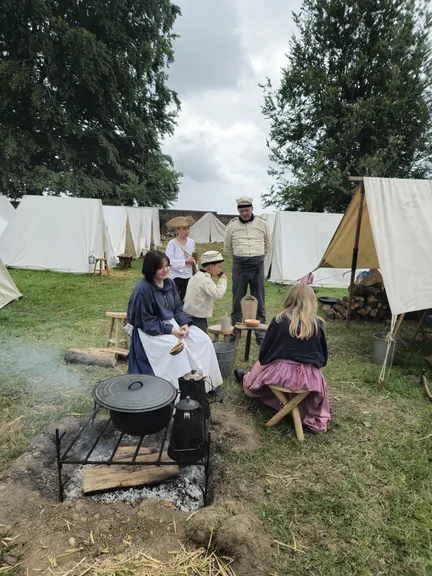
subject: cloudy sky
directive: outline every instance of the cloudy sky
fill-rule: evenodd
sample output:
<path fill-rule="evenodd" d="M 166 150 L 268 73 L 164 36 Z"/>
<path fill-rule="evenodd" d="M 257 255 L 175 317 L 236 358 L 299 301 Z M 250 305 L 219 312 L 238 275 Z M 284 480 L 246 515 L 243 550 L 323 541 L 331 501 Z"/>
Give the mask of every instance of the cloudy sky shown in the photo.
<path fill-rule="evenodd" d="M 258 86 L 268 75 L 275 85 L 280 79 L 280 68 L 284 65 L 289 39 L 295 30 L 291 13 L 299 10 L 302 0 L 176 0 L 182 12 L 174 31 L 181 36 L 174 44 L 176 61 L 170 69 L 170 86 L 178 92 L 182 106 L 175 135 L 165 142 L 165 150 L 173 156 L 177 169 L 183 173 L 178 201 L 174 206 L 182 209 L 215 210 L 221 213 L 234 213 L 236 208 L 235 199 L 243 195 L 254 197 L 256 212 L 261 209 L 261 196 L 272 182 L 267 174 L 268 154 L 266 143 L 269 127 L 260 110 L 263 100 L 262 90 Z"/>

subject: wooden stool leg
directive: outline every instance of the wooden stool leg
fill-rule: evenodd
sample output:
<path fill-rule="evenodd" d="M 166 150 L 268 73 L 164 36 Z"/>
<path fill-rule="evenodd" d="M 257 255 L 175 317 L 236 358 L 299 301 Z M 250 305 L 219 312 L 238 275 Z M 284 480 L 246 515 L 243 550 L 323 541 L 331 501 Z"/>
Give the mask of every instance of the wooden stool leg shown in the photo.
<path fill-rule="evenodd" d="M 235 342 L 234 340 L 235 348 L 235 356 L 237 353 L 238 347 L 241 336 L 241 330 L 237 330 L 237 332 L 235 334 Z"/>
<path fill-rule="evenodd" d="M 308 393 L 302 393 L 298 394 L 292 399 L 278 412 L 266 423 L 266 426 L 272 426 L 279 422 L 279 421 L 289 413 L 306 397 Z"/>
<path fill-rule="evenodd" d="M 251 342 L 252 331 L 248 329 L 247 334 L 245 350 L 244 360 L 248 362 L 249 358 Z"/>
<path fill-rule="evenodd" d="M 110 344 L 110 339 L 112 338 L 112 334 L 113 332 L 115 319 L 113 318 L 111 318 L 110 326 L 109 329 L 107 342 L 106 347 L 109 348 Z"/>
<path fill-rule="evenodd" d="M 292 414 L 294 422 L 295 430 L 297 438 L 300 442 L 304 441 L 304 434 L 302 425 L 299 411 L 298 406 L 295 406 L 292 411 Z"/>
<path fill-rule="evenodd" d="M 116 348 L 120 348 L 121 346 L 121 341 L 120 343 L 121 337 L 121 332 L 120 334 L 121 326 L 121 320 L 117 318 L 116 321 L 116 339 L 115 337 L 116 344 Z"/>
<path fill-rule="evenodd" d="M 214 342 L 218 342 L 219 340 L 219 336 L 218 334 L 214 334 Z"/>
<path fill-rule="evenodd" d="M 228 344 L 230 343 L 230 336 L 229 334 L 225 334 L 224 337 L 224 342 Z"/>

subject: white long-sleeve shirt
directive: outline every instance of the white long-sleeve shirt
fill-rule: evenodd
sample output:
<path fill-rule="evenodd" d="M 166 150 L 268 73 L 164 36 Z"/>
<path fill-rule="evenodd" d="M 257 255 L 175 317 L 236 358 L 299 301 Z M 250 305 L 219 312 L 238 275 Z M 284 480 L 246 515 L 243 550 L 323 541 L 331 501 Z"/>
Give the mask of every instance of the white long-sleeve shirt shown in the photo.
<path fill-rule="evenodd" d="M 227 280 L 219 278 L 217 284 L 214 283 L 210 274 L 200 270 L 192 277 L 188 283 L 183 309 L 186 314 L 199 318 L 212 318 L 214 301 L 222 299 L 227 289 Z"/>
<path fill-rule="evenodd" d="M 187 257 L 179 245 L 176 239 L 173 239 L 168 242 L 165 252 L 170 260 L 170 269 L 169 276 L 171 279 L 180 278 L 192 278 L 192 265 L 186 264 Z M 191 255 L 195 250 L 195 243 L 193 239 L 187 238 L 186 244 L 184 247 L 187 253 Z"/>

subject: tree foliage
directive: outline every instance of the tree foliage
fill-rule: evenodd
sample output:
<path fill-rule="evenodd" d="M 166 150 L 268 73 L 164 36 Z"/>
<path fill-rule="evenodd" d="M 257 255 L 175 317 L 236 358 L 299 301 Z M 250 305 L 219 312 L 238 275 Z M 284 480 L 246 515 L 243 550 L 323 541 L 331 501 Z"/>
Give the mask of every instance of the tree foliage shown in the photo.
<path fill-rule="evenodd" d="M 430 16 L 417 0 L 304 0 L 299 14 L 293 16 L 299 33 L 291 39 L 287 66 L 283 69 L 280 87 L 274 90 L 269 80 L 264 87 L 263 115 L 271 121 L 269 148 L 272 165 L 269 172 L 277 182 L 263 198 L 267 206 L 274 204 L 291 210 L 343 212 L 352 196 L 352 186 L 347 179 L 348 175 L 366 175 L 382 177 L 421 178 L 429 175 L 432 164 L 431 98 L 430 81 L 431 75 Z"/>
<path fill-rule="evenodd" d="M 0 14 L 0 190 L 14 198 L 26 194 L 57 193 L 65 191 L 77 196 L 101 198 L 107 204 L 131 204 L 136 200 L 141 205 L 157 205 L 165 207 L 178 196 L 178 175 L 173 168 L 172 160 L 161 152 L 161 138 L 172 133 L 179 105 L 177 94 L 167 87 L 167 66 L 173 61 L 172 28 L 180 9 L 167 0 L 2 0 Z"/>

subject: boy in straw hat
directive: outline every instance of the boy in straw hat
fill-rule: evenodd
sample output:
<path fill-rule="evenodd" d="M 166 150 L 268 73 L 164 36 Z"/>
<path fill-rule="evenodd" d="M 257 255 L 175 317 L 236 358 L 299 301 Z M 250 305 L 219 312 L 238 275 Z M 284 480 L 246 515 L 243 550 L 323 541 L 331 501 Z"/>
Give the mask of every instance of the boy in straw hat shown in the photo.
<path fill-rule="evenodd" d="M 201 258 L 201 268 L 190 280 L 187 287 L 186 295 L 184 305 L 184 311 L 192 318 L 192 324 L 207 333 L 207 318 L 212 317 L 214 301 L 222 299 L 227 289 L 227 278 L 225 274 L 221 273 L 221 265 L 224 260 L 220 252 L 214 251 L 206 251 Z M 211 278 L 220 276 L 216 285 Z"/>
<path fill-rule="evenodd" d="M 181 301 L 184 302 L 187 287 L 188 283 L 196 268 L 196 264 L 194 256 L 195 248 L 195 243 L 193 239 L 189 238 L 190 228 L 193 223 L 193 218 L 190 216 L 180 216 L 172 219 L 167 223 L 167 227 L 171 229 L 175 229 L 176 234 L 176 238 L 169 241 L 165 252 L 171 263 L 169 277 L 175 282 Z"/>

